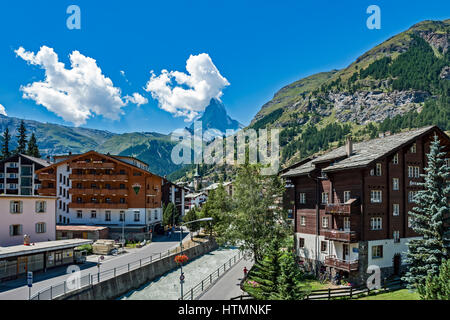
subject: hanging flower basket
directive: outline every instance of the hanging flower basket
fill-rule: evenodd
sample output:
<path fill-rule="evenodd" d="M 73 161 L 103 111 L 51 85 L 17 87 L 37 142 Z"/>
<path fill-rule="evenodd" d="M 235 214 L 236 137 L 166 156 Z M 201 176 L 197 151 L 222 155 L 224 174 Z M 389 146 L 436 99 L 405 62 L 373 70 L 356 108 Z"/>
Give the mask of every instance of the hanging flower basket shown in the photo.
<path fill-rule="evenodd" d="M 188 257 L 185 255 L 179 255 L 175 257 L 175 262 L 178 264 L 183 264 L 187 262 L 188 261 Z"/>

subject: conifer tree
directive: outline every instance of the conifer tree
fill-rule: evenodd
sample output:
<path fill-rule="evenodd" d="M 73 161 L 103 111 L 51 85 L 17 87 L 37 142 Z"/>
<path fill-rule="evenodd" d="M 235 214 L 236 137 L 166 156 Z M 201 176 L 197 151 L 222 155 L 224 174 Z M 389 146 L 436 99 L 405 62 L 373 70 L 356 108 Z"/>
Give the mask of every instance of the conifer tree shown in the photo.
<path fill-rule="evenodd" d="M 40 155 L 40 154 L 36 139 L 35 135 L 33 132 L 28 142 L 28 146 L 27 155 L 38 158 L 42 157 Z"/>
<path fill-rule="evenodd" d="M 3 134 L 3 138 L 2 155 L 3 159 L 6 159 L 10 157 L 11 155 L 9 148 L 9 144 L 10 142 L 11 136 L 9 132 L 9 128 L 7 126 Z"/>
<path fill-rule="evenodd" d="M 23 120 L 22 120 L 19 126 L 18 131 L 18 136 L 17 134 L 18 142 L 18 146 L 15 152 L 15 153 L 20 154 L 25 154 L 26 152 L 27 142 L 26 131 L 27 131 Z"/>
<path fill-rule="evenodd" d="M 278 278 L 278 292 L 272 295 L 272 299 L 281 300 L 302 300 L 309 290 L 301 284 L 303 279 L 304 279 L 304 275 L 299 268 L 296 262 L 294 254 L 292 248 L 281 257 L 280 274 Z"/>
<path fill-rule="evenodd" d="M 418 291 L 422 300 L 450 300 L 450 259 L 443 262 L 440 268 L 439 277 L 428 275 L 425 284 L 418 287 Z"/>
<path fill-rule="evenodd" d="M 270 243 L 265 257 L 259 261 L 257 261 L 252 269 L 251 274 L 249 274 L 249 280 L 254 281 L 258 283 L 258 289 L 254 298 L 264 300 L 271 299 L 278 291 L 278 277 L 280 273 L 280 240 L 278 237 L 274 237 L 274 238 Z"/>
<path fill-rule="evenodd" d="M 412 289 L 424 284 L 426 280 L 427 276 L 433 277 L 437 277 L 439 273 L 439 269 L 444 259 L 448 258 L 449 248 L 449 244 L 446 233 L 445 219 L 449 216 L 450 212 L 449 206 L 450 200 L 450 170 L 444 161 L 446 153 L 442 151 L 443 149 L 436 134 L 431 144 L 430 153 L 427 155 L 428 163 L 425 169 L 426 174 L 422 175 L 425 182 L 420 184 L 423 188 L 414 199 L 416 205 L 409 213 L 412 219 L 412 227 L 415 232 L 422 236 L 422 238 L 411 240 L 408 244 L 407 262 L 409 263 L 408 271 L 403 279 L 408 283 L 408 287 Z"/>

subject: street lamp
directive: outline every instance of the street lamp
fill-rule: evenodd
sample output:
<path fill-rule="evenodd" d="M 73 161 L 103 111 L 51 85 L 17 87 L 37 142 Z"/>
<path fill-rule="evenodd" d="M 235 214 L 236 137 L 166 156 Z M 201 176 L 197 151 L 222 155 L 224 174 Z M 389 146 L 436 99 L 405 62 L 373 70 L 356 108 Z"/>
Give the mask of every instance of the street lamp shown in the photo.
<path fill-rule="evenodd" d="M 180 225 L 180 256 L 181 256 L 183 252 L 182 239 L 182 234 L 183 230 L 182 227 L 188 224 L 199 222 L 211 221 L 214 219 L 211 217 L 206 217 L 208 218 L 204 218 L 192 221 L 187 222 Z M 182 263 L 180 263 L 180 280 L 181 296 L 181 300 L 183 300 L 183 287 L 184 279 L 185 279 L 182 267 Z"/>

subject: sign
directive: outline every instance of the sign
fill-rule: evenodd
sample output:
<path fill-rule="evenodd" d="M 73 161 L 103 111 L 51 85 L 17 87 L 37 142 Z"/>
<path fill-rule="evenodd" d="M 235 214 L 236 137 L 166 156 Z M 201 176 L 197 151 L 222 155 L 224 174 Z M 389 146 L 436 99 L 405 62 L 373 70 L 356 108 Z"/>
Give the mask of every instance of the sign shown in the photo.
<path fill-rule="evenodd" d="M 185 279 L 185 277 L 183 273 L 180 277 L 180 281 L 184 281 Z"/>
<path fill-rule="evenodd" d="M 353 248 L 353 252 L 356 253 L 360 252 L 359 251 L 359 249 L 357 248 Z"/>
<path fill-rule="evenodd" d="M 132 187 L 136 194 L 137 195 L 138 195 L 141 188 L 141 185 L 137 183 L 132 186 Z"/>
<path fill-rule="evenodd" d="M 27 283 L 29 288 L 31 288 L 33 284 L 33 272 L 28 272 L 27 275 Z"/>

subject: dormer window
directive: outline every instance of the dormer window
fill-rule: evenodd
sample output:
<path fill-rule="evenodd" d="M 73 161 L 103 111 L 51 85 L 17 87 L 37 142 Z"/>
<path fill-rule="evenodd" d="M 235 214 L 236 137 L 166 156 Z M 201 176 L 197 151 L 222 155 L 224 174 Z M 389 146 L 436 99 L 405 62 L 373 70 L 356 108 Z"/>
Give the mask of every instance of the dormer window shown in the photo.
<path fill-rule="evenodd" d="M 375 171 L 375 175 L 377 176 L 381 176 L 382 174 L 382 168 L 381 163 L 377 163 L 376 166 Z"/>
<path fill-rule="evenodd" d="M 417 151 L 417 145 L 415 142 L 410 148 L 410 152 L 412 153 L 416 153 Z"/>
<path fill-rule="evenodd" d="M 398 164 L 399 160 L 399 156 L 398 153 L 394 155 L 393 160 L 393 164 Z"/>

